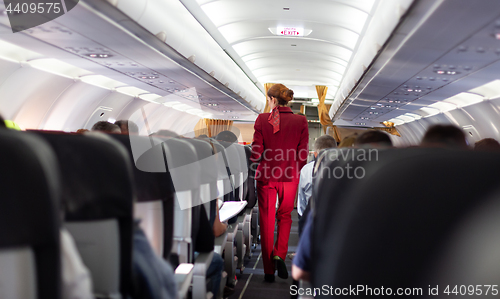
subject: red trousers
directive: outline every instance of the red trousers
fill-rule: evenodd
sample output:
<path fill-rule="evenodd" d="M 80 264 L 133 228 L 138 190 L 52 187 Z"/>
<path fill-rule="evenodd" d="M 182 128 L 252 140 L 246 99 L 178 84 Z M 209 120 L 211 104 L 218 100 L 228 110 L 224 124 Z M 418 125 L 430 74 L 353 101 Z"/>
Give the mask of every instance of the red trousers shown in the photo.
<path fill-rule="evenodd" d="M 291 213 L 294 207 L 294 202 L 298 183 L 290 182 L 258 181 L 257 184 L 259 214 L 259 219 L 261 238 L 262 255 L 265 274 L 274 274 L 275 270 L 274 265 L 272 260 L 273 256 L 278 256 L 285 260 L 288 249 L 288 244 L 291 226 L 292 224 Z M 275 221 L 277 217 L 277 240 L 274 242 Z M 279 206 L 276 213 L 276 200 L 278 194 Z"/>

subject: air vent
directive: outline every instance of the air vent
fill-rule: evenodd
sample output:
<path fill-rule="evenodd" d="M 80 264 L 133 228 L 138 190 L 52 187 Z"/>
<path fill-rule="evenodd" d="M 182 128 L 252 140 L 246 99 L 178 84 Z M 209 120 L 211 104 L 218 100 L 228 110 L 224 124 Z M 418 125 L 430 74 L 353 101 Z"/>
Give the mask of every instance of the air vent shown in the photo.
<path fill-rule="evenodd" d="M 195 63 L 196 59 L 196 56 L 195 55 L 191 55 L 188 59 L 190 62 Z"/>

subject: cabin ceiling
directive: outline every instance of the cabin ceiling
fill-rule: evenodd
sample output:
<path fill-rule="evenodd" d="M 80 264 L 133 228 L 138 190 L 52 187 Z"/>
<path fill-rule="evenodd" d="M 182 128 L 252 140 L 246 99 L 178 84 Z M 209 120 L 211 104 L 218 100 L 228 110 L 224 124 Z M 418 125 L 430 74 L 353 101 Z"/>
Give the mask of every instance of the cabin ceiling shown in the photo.
<path fill-rule="evenodd" d="M 331 110 L 330 114 L 338 124 L 369 126 L 380 126 L 380 122 L 389 121 L 399 124 L 434 115 L 493 98 L 500 93 L 500 85 L 497 81 L 500 77 L 500 17 L 498 1 L 492 0 L 469 1 L 465 0 L 444 1 L 425 0 L 416 2 L 404 20 L 396 30 L 377 58 L 366 72 L 363 77 L 337 110 Z"/>
<path fill-rule="evenodd" d="M 297 98 L 317 98 L 315 84 L 328 86 L 327 99 L 333 100 L 354 57 L 358 52 L 358 47 L 375 13 L 381 14 L 380 7 L 384 5 L 384 10 L 397 12 L 383 20 L 390 24 L 388 20 L 397 19 L 405 11 L 411 1 L 349 0 L 313 0 L 269 1 L 263 0 L 245 1 L 223 0 L 180 0 L 207 31 L 260 88 L 266 83 L 282 83 L 293 89 Z M 297 36 L 281 35 L 281 28 L 298 28 Z"/>
<path fill-rule="evenodd" d="M 73 78 L 78 81 L 89 75 L 104 76 L 105 80 L 117 80 L 121 85 L 112 87 L 138 91 L 131 94 L 148 101 L 169 107 L 183 106 L 182 111 L 193 111 L 194 115 L 209 118 L 253 121 L 259 111 L 252 102 L 253 94 L 247 97 L 225 85 L 160 40 L 107 2 L 98 0 L 80 1 L 78 5 L 66 14 L 50 22 L 13 34 L 8 17 L 4 9 L 3 1 L 0 1 L 0 41 L 15 45 L 27 52 L 31 51 L 41 54 L 35 58 L 31 57 L 26 58 L 11 52 L 3 53 L 2 57 L 24 63 L 32 63 L 32 59 L 55 59 L 90 72 Z M 48 64 L 44 69 L 51 72 L 51 68 Z"/>

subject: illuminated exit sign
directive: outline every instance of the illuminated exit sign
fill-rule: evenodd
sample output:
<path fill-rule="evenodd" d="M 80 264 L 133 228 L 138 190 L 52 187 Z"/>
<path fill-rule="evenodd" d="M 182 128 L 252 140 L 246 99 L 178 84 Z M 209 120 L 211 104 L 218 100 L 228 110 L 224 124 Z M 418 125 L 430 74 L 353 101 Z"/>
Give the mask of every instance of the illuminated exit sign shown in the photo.
<path fill-rule="evenodd" d="M 304 34 L 304 30 L 303 28 L 293 27 L 277 27 L 277 31 L 276 33 L 277 35 L 290 36 L 303 36 Z"/>

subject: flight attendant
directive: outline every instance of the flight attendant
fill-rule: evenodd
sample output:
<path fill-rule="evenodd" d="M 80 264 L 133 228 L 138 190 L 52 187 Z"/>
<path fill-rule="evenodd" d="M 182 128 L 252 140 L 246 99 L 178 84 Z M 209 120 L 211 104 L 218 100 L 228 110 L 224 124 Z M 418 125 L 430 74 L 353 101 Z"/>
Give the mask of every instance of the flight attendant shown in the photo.
<path fill-rule="evenodd" d="M 273 283 L 275 270 L 278 270 L 278 277 L 285 279 L 289 277 L 284 261 L 288 250 L 288 243 L 292 221 L 291 217 L 301 169 L 306 163 L 308 152 L 308 141 L 309 135 L 306 117 L 299 115 L 295 115 L 287 105 L 293 98 L 293 91 L 282 84 L 275 84 L 268 91 L 267 100 L 272 113 L 261 113 L 255 121 L 251 161 L 260 162 L 256 170 L 258 201 L 260 215 L 259 219 L 261 232 L 261 243 L 265 277 L 266 281 Z M 275 221 L 277 217 L 277 239 L 274 243 Z M 278 196 L 279 206 L 276 213 L 276 200 Z"/>

